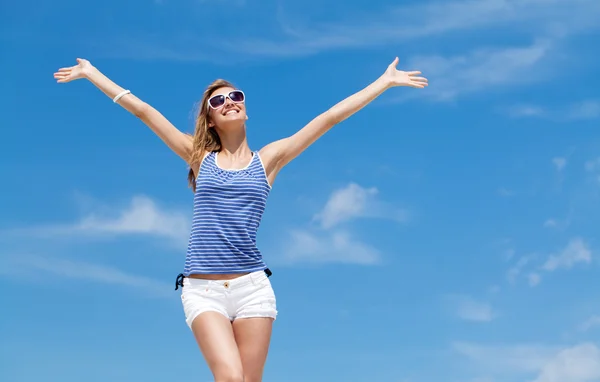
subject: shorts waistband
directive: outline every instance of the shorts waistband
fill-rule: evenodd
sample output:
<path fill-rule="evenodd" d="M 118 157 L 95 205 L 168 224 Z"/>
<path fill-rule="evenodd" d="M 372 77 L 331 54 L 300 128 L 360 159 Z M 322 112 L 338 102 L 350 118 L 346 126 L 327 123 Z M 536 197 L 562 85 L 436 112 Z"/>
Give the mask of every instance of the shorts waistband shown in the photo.
<path fill-rule="evenodd" d="M 268 268 L 262 271 L 257 271 L 232 279 L 227 279 L 217 280 L 193 278 L 187 277 L 180 273 L 177 277 L 175 290 L 186 285 L 186 286 L 199 287 L 220 286 L 229 289 L 235 289 L 240 288 L 249 284 L 256 284 L 271 276 L 272 273 Z"/>

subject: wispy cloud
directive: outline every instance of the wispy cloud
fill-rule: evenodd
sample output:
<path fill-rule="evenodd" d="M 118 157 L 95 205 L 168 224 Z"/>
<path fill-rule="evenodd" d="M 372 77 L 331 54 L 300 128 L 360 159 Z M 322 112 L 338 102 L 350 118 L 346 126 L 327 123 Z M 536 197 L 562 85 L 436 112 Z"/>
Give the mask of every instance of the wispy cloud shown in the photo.
<path fill-rule="evenodd" d="M 538 65 L 543 62 L 551 52 L 554 44 L 550 40 L 542 39 L 527 45 L 512 47 L 505 47 L 477 48 L 465 54 L 450 56 L 412 56 L 405 66 L 412 68 L 417 68 L 427 75 L 435 85 L 435 90 L 417 95 L 404 96 L 403 98 L 422 96 L 440 101 L 451 100 L 459 95 L 471 93 L 494 87 L 503 87 L 527 84 L 547 78 L 548 72 Z"/>
<path fill-rule="evenodd" d="M 596 315 L 591 317 L 584 322 L 580 325 L 580 330 L 583 331 L 587 331 L 591 329 L 596 327 L 600 327 L 600 315 Z"/>
<path fill-rule="evenodd" d="M 334 191 L 325 205 L 322 211 L 316 214 L 314 219 L 321 223 L 322 228 L 327 229 L 331 228 L 346 221 L 361 218 L 378 218 L 394 220 L 402 223 L 407 221 L 409 217 L 408 210 L 396 208 L 395 207 L 378 199 L 378 191 L 375 187 L 369 188 L 364 188 L 354 183 L 351 183 L 344 188 Z"/>
<path fill-rule="evenodd" d="M 239 53 L 272 57 L 308 55 L 330 50 L 367 47 L 437 36 L 446 36 L 451 32 L 464 32 L 480 29 L 491 30 L 495 28 L 507 28 L 564 35 L 597 27 L 591 12 L 600 10 L 598 3 L 591 0 L 478 0 L 461 0 L 457 1 L 429 1 L 391 7 L 369 13 L 363 13 L 340 20 L 321 23 L 302 24 L 297 15 L 293 19 L 280 8 L 277 19 L 285 35 L 279 39 L 247 39 L 243 44 L 233 40 L 228 48 Z M 304 15 L 308 20 L 311 15 Z"/>
<path fill-rule="evenodd" d="M 286 243 L 285 257 L 285 261 L 291 264 L 304 263 L 347 263 L 367 265 L 374 265 L 380 263 L 381 259 L 381 252 L 368 244 L 362 242 L 349 232 L 341 230 L 322 232 L 312 232 L 309 230 L 292 230 Z"/>
<path fill-rule="evenodd" d="M 593 316 L 584 321 L 579 327 L 580 331 L 586 332 L 591 329 L 600 326 L 600 316 Z"/>
<path fill-rule="evenodd" d="M 541 281 L 541 276 L 539 273 L 533 272 L 528 275 L 528 279 L 529 285 L 533 287 L 538 285 Z"/>
<path fill-rule="evenodd" d="M 557 171 L 560 172 L 565 168 L 567 163 L 567 159 L 563 157 L 556 157 L 552 159 L 552 163 L 553 163 Z"/>
<path fill-rule="evenodd" d="M 560 381 L 579 382 L 592 382 L 600 380 L 600 351 L 596 344 L 589 343 L 586 343 L 564 349 L 559 352 L 544 365 L 536 379 L 532 382 L 556 382 Z"/>
<path fill-rule="evenodd" d="M 34 236 L 51 237 L 71 235 L 77 235 L 77 237 L 111 236 L 124 235 L 147 235 L 171 239 L 180 242 L 185 242 L 189 232 L 189 217 L 181 211 L 162 208 L 153 200 L 146 196 L 140 195 L 132 198 L 129 204 L 120 209 L 100 207 L 95 211 L 89 213 L 74 223 L 61 223 L 17 229 L 9 232 L 13 234 L 24 234 Z"/>
<path fill-rule="evenodd" d="M 458 317 L 464 320 L 478 322 L 488 322 L 493 320 L 496 315 L 490 304 L 474 300 L 473 297 L 461 295 L 452 295 L 448 297 L 448 302 L 452 305 L 455 312 Z"/>
<path fill-rule="evenodd" d="M 155 49 L 156 53 L 145 56 L 158 58 L 164 53 L 166 59 L 181 59 L 210 60 L 225 54 L 240 58 L 280 58 L 304 56 L 343 49 L 358 49 L 437 37 L 457 38 L 462 33 L 477 30 L 492 32 L 496 30 L 528 32 L 532 38 L 565 36 L 599 28 L 595 15 L 600 11 L 600 5 L 594 0 L 457 0 L 453 1 L 427 1 L 381 8 L 354 14 L 349 13 L 325 22 L 310 22 L 313 15 L 309 13 L 286 12 L 280 4 L 270 21 L 278 25 L 280 33 L 275 33 L 269 28 L 265 34 L 252 36 L 244 35 L 224 36 L 217 45 L 212 41 L 203 39 L 197 25 L 189 24 L 185 34 L 185 44 L 175 36 L 165 36 L 164 41 L 155 41 L 151 44 L 131 41 L 121 45 L 121 49 L 130 48 L 122 53 L 132 56 L 141 46 L 144 50 Z M 214 54 L 198 55 L 201 46 L 210 49 Z M 192 35 L 196 29 L 197 36 Z M 237 28 L 242 31 L 247 29 Z"/>
<path fill-rule="evenodd" d="M 549 256 L 549 257 L 542 267 L 546 271 L 554 271 L 560 269 L 569 269 L 579 263 L 584 263 L 589 264 L 592 260 L 592 253 L 587 244 L 580 238 L 573 238 L 561 252 Z"/>
<path fill-rule="evenodd" d="M 382 257 L 380 251 L 371 245 L 361 241 L 358 235 L 352 233 L 348 224 L 360 219 L 386 219 L 400 223 L 405 223 L 408 218 L 407 212 L 379 199 L 377 188 L 366 188 L 354 183 L 351 183 L 344 187 L 333 191 L 321 210 L 315 214 L 312 220 L 317 226 L 291 230 L 285 244 L 284 259 L 287 263 L 293 264 L 300 263 L 334 263 L 377 264 L 381 262 Z"/>
<path fill-rule="evenodd" d="M 510 267 L 507 273 L 507 278 L 510 284 L 515 284 L 518 278 L 521 274 L 524 268 L 532 261 L 533 255 L 527 256 L 522 256 L 514 263 L 512 267 Z"/>
<path fill-rule="evenodd" d="M 536 382 L 594 382 L 600 379 L 600 351 L 595 343 L 582 343 L 571 346 L 518 345 L 495 346 L 458 342 L 453 345 L 456 352 L 469 360 L 474 370 L 482 370 L 489 374 L 502 378 L 509 376 L 515 378 Z"/>
<path fill-rule="evenodd" d="M 594 99 L 589 99 L 571 103 L 568 106 L 550 107 L 539 105 L 533 105 L 529 104 L 523 105 L 514 105 L 506 109 L 506 113 L 511 117 L 516 118 L 540 118 L 554 122 L 570 122 L 600 119 L 600 100 Z"/>
<path fill-rule="evenodd" d="M 592 181 L 600 185 L 600 157 L 594 159 L 586 161 L 585 166 L 585 170 L 591 175 L 592 179 Z"/>
<path fill-rule="evenodd" d="M 85 262 L 31 255 L 5 256 L 0 259 L 2 266 L 2 273 L 6 276 L 34 272 L 37 274 L 49 274 L 59 278 L 73 279 L 77 279 L 81 282 L 91 282 L 107 284 L 128 288 L 134 288 L 137 292 L 150 297 L 167 297 L 172 295 L 173 287 L 169 284 L 165 283 L 146 277 L 128 273 L 112 267 L 86 262 Z"/>
<path fill-rule="evenodd" d="M 515 195 L 515 192 L 512 190 L 508 189 L 504 187 L 500 187 L 502 188 L 498 189 L 498 194 L 503 197 L 510 197 Z"/>
<path fill-rule="evenodd" d="M 563 249 L 557 252 L 545 256 L 545 260 L 540 261 L 541 256 L 538 254 L 533 254 L 522 256 L 511 266 L 507 272 L 507 278 L 510 284 L 515 284 L 521 275 L 527 280 L 529 286 L 533 287 L 540 284 L 544 273 L 549 273 L 561 270 L 567 270 L 573 268 L 579 264 L 588 264 L 592 262 L 593 254 L 588 244 L 582 238 L 576 237 L 571 239 Z M 546 226 L 550 226 L 558 224 L 556 221 L 550 220 L 546 222 Z"/>

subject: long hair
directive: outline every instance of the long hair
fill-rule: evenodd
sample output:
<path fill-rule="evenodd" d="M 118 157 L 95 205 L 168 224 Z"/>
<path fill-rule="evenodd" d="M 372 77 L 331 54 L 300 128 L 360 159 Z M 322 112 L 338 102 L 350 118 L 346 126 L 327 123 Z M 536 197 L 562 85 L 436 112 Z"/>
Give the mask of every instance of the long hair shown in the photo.
<path fill-rule="evenodd" d="M 208 100 L 211 94 L 218 89 L 224 87 L 229 87 L 234 88 L 234 84 L 222 79 L 217 79 L 210 84 L 205 90 L 200 104 L 198 114 L 196 118 L 194 134 L 192 139 L 193 143 L 193 147 L 191 157 L 189 162 L 190 168 L 188 175 L 188 184 L 195 193 L 196 189 L 196 176 L 193 169 L 198 169 L 199 173 L 199 166 L 207 152 L 221 151 L 221 142 L 218 134 L 214 127 L 209 127 L 209 111 Z"/>

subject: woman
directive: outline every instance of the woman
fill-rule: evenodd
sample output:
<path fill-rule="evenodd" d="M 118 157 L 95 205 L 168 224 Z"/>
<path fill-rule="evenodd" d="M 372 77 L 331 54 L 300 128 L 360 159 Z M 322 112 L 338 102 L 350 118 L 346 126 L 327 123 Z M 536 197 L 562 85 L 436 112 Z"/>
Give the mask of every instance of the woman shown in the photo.
<path fill-rule="evenodd" d="M 78 65 L 60 69 L 53 75 L 60 84 L 83 78 L 87 79 L 117 103 L 140 119 L 190 166 L 188 181 L 194 192 L 194 212 L 184 271 L 177 279 L 176 288 L 182 286 L 181 298 L 187 323 L 194 335 L 216 382 L 261 382 L 270 342 L 272 324 L 277 315 L 275 295 L 268 277 L 271 273 L 266 266 L 256 245 L 256 235 L 271 187 L 280 170 L 332 127 L 357 112 L 389 88 L 399 86 L 425 88 L 427 81 L 418 71 L 406 72 L 397 70 L 397 57 L 379 78 L 362 90 L 340 102 L 317 117 L 292 136 L 275 141 L 254 152 L 247 145 L 245 124 L 246 120 L 245 94 L 226 81 L 218 80 L 209 85 L 203 95 L 193 137 L 178 130 L 158 111 L 109 79 L 84 59 L 77 59 Z"/>

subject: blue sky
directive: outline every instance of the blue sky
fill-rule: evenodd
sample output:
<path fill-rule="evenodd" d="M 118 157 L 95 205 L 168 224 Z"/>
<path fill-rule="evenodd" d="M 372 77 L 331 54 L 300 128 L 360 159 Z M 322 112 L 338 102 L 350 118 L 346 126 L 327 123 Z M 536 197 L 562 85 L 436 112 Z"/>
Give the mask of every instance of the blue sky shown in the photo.
<path fill-rule="evenodd" d="M 366 1 L 256 1 L 248 0 L 74 1 L 59 2 L 3 2 L 0 18 L 3 80 L 0 167 L 3 189 L 0 201 L 0 301 L 4 309 L 0 319 L 0 379 L 13 382 L 45 380 L 80 381 L 167 380 L 193 374 L 199 382 L 212 380 L 185 322 L 174 277 L 182 270 L 191 215 L 192 192 L 186 188 L 187 166 L 145 127 L 84 80 L 57 86 L 51 73 L 81 57 L 158 109 L 182 130 L 192 132 L 194 106 L 208 82 L 221 77 L 233 81 L 247 93 L 249 142 L 253 149 L 295 132 L 316 115 L 376 79 L 397 54 L 400 69 L 421 70 L 431 83 L 427 89 L 392 89 L 355 116 L 337 126 L 287 167 L 276 180 L 259 234 L 259 245 L 272 271 L 279 311 L 264 381 L 525 382 L 600 382 L 599 234 L 600 214 L 600 60 L 593 40 L 599 37 L 600 4 L 596 0 Z"/>

